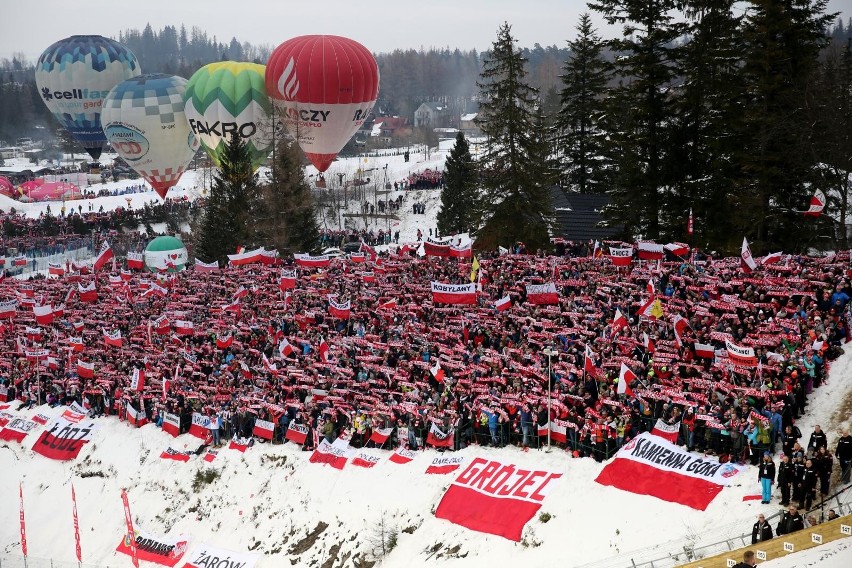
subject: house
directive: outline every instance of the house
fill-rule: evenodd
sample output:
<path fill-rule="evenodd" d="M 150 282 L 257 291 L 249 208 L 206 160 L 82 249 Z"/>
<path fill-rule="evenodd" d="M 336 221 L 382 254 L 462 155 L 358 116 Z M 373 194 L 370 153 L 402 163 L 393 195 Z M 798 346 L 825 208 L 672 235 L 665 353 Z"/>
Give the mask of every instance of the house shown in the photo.
<path fill-rule="evenodd" d="M 603 219 L 602 211 L 609 202 L 609 197 L 605 194 L 590 194 L 566 193 L 560 186 L 552 186 L 551 191 L 552 205 L 554 210 L 555 224 L 551 237 L 561 237 L 568 241 L 579 241 L 602 240 L 614 238 L 621 233 L 620 227 L 600 226 Z"/>
<path fill-rule="evenodd" d="M 467 136 L 481 136 L 481 131 L 475 121 L 475 120 L 479 113 L 469 113 L 460 116 L 460 125 L 459 129 Z"/>
<path fill-rule="evenodd" d="M 424 102 L 415 110 L 414 117 L 414 128 L 427 127 L 446 127 L 450 126 L 452 116 L 448 105 L 440 102 Z"/>
<path fill-rule="evenodd" d="M 411 129 L 408 124 L 408 119 L 404 117 L 392 116 L 394 117 L 377 117 L 374 122 L 372 127 L 371 136 L 378 138 L 380 144 L 392 144 L 402 138 L 408 137 L 411 133 Z"/>

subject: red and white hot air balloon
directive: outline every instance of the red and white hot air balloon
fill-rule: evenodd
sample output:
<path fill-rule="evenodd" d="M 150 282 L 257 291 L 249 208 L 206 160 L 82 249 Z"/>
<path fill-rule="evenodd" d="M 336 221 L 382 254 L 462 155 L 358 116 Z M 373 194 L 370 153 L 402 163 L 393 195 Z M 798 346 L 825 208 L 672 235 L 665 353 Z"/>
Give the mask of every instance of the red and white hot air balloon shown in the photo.
<path fill-rule="evenodd" d="M 378 66 L 370 51 L 358 42 L 344 37 L 328 35 L 307 35 L 291 39 L 278 46 L 269 59 L 265 75 L 267 92 L 280 113 L 280 119 L 319 172 L 326 171 L 338 153 L 362 125 L 371 112 L 378 95 L 379 81 Z"/>

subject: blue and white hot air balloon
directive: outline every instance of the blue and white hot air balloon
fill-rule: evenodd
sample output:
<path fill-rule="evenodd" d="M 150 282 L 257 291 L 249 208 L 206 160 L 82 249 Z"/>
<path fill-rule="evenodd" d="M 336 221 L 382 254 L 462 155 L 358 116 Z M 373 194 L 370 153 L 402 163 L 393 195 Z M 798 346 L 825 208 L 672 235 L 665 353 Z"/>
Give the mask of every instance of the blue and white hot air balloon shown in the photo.
<path fill-rule="evenodd" d="M 74 139 L 78 141 L 93 159 L 97 160 L 107 141 L 101 125 L 101 112 L 104 99 L 112 88 L 123 81 L 141 74 L 139 63 L 133 53 L 125 46 L 113 40 L 97 35 L 76 35 L 56 42 L 44 51 L 36 63 L 35 80 L 41 96 L 47 107 Z"/>

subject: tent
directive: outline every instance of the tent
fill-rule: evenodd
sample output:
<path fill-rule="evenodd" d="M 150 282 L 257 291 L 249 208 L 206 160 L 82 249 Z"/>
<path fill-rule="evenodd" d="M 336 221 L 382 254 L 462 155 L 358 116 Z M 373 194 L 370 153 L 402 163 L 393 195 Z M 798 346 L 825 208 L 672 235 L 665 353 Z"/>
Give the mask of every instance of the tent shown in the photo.
<path fill-rule="evenodd" d="M 46 182 L 42 177 L 38 179 L 26 182 L 19 186 L 24 195 L 33 201 L 50 201 L 68 199 L 77 199 L 82 198 L 82 192 L 76 185 L 64 182 Z"/>

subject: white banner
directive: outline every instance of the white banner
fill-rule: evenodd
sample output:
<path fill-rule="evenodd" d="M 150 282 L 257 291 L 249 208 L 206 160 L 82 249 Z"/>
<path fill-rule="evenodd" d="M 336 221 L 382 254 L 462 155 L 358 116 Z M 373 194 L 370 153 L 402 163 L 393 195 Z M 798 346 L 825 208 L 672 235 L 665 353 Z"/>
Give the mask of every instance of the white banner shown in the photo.
<path fill-rule="evenodd" d="M 218 568 L 220 563 L 227 563 L 228 568 L 253 568 L 260 558 L 261 554 L 247 553 L 241 553 L 215 547 L 206 543 L 198 546 L 190 557 L 190 559 L 184 566 L 184 568 Z"/>

